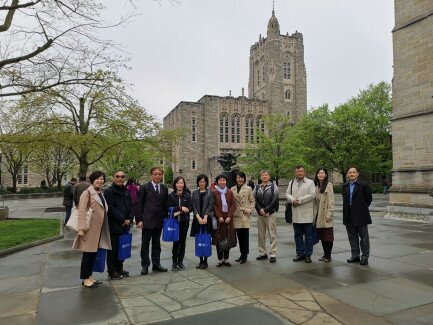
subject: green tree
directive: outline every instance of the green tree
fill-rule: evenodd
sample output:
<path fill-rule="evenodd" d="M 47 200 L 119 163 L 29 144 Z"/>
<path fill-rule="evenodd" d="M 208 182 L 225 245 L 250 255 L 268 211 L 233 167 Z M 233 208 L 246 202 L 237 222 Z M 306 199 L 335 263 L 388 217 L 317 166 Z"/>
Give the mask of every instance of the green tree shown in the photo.
<path fill-rule="evenodd" d="M 49 110 L 49 116 L 42 122 L 47 139 L 70 150 L 77 159 L 79 167 L 79 175 L 86 175 L 89 167 L 98 163 L 102 158 L 122 145 L 130 144 L 134 142 L 151 140 L 160 131 L 160 124 L 127 93 L 123 80 L 117 77 L 116 73 L 108 71 L 96 71 L 96 78 L 105 80 L 102 85 L 99 81 L 91 84 L 60 87 L 43 92 L 24 97 L 26 102 L 25 107 L 32 110 Z"/>
<path fill-rule="evenodd" d="M 389 84 L 383 82 L 376 85 L 370 85 L 367 90 L 362 90 L 357 96 L 350 99 L 345 103 L 336 107 L 332 112 L 326 104 L 306 114 L 296 127 L 296 138 L 302 140 L 304 157 L 311 166 L 326 166 L 339 172 L 344 183 L 347 169 L 352 165 L 356 165 L 361 170 L 365 172 L 379 172 L 383 173 L 389 170 L 392 164 L 391 160 L 390 123 L 391 107 L 390 88 Z"/>
<path fill-rule="evenodd" d="M 287 178 L 291 177 L 294 166 L 300 163 L 305 163 L 301 150 L 298 150 L 300 143 L 299 139 L 293 137 L 293 126 L 290 116 L 276 115 L 270 115 L 264 118 L 265 132 L 256 130 L 257 139 L 256 143 L 248 144 L 241 154 L 239 159 L 243 169 L 247 174 L 258 175 L 261 169 L 268 169 L 278 184 L 280 178 Z"/>

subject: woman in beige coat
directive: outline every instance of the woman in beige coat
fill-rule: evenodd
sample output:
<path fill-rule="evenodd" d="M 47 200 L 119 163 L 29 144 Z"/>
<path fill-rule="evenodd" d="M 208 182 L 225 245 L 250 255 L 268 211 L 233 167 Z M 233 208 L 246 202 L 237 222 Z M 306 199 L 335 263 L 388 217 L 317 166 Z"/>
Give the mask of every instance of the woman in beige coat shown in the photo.
<path fill-rule="evenodd" d="M 107 214 L 108 207 L 101 191 L 101 187 L 105 182 L 106 178 L 104 173 L 100 171 L 94 171 L 89 177 L 91 185 L 88 189 L 83 192 L 80 198 L 78 210 L 78 233 L 73 244 L 73 248 L 81 250 L 83 253 L 82 257 L 80 278 L 83 279 L 82 285 L 89 288 L 93 288 L 103 283 L 92 278 L 92 273 L 97 251 L 100 248 L 111 250 L 111 244 L 108 221 Z M 90 207 L 93 211 L 89 230 L 85 230 L 86 226 L 86 216 Z"/>
<path fill-rule="evenodd" d="M 318 239 L 321 240 L 324 253 L 320 261 L 329 262 L 332 260 L 331 255 L 334 238 L 333 225 L 334 227 L 333 215 L 335 207 L 335 202 L 333 188 L 332 184 L 328 182 L 328 171 L 322 167 L 316 171 L 314 182 L 316 186 L 316 193 L 313 208 L 316 219 L 316 228 Z"/>
<path fill-rule="evenodd" d="M 255 201 L 251 187 L 246 184 L 246 175 L 242 171 L 238 171 L 236 179 L 236 186 L 232 187 L 231 191 L 232 190 L 234 194 L 236 208 L 234 214 L 234 225 L 238 239 L 240 250 L 241 256 L 235 261 L 243 264 L 247 261 L 247 257 L 249 252 L 249 236 L 250 220 L 252 212 L 255 206 Z"/>

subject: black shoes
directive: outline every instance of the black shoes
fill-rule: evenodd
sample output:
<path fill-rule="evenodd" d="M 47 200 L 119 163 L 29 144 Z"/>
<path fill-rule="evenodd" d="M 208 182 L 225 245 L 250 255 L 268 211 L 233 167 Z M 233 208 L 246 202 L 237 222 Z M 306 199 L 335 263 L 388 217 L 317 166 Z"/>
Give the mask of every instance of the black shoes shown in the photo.
<path fill-rule="evenodd" d="M 293 262 L 298 262 L 306 259 L 306 257 L 304 256 L 297 255 L 295 256 L 297 257 L 293 258 Z"/>
<path fill-rule="evenodd" d="M 92 285 L 89 286 L 84 284 L 84 280 L 82 283 L 82 284 L 84 287 L 89 288 L 95 288 L 99 286 L 97 282 L 93 282 Z"/>
<path fill-rule="evenodd" d="M 242 255 L 237 259 L 236 258 L 235 262 L 240 262 L 240 264 L 242 264 L 246 263 L 247 259 L 247 255 Z"/>
<path fill-rule="evenodd" d="M 268 258 L 268 256 L 266 255 L 261 255 L 256 258 L 258 260 L 264 260 Z"/>
<path fill-rule="evenodd" d="M 360 265 L 368 265 L 368 259 L 362 258 L 360 261 Z"/>
<path fill-rule="evenodd" d="M 272 257 L 274 256 L 270 257 L 270 263 L 275 263 L 276 261 L 276 257 Z"/>
<path fill-rule="evenodd" d="M 141 275 L 147 275 L 148 273 L 148 267 L 143 267 L 141 271 Z"/>
<path fill-rule="evenodd" d="M 206 263 L 205 263 L 201 265 L 201 269 L 207 269 L 208 268 L 208 264 Z"/>
<path fill-rule="evenodd" d="M 353 263 L 360 262 L 360 258 L 358 257 L 352 257 L 349 259 L 347 259 L 347 263 Z"/>
<path fill-rule="evenodd" d="M 178 266 L 178 270 L 185 270 L 185 265 L 184 267 L 183 261 L 178 261 L 177 266 Z"/>
<path fill-rule="evenodd" d="M 158 266 L 153 266 L 152 271 L 161 272 L 167 272 L 167 268 L 166 268 L 161 265 L 156 265 Z"/>
<path fill-rule="evenodd" d="M 305 256 L 305 263 L 311 263 L 312 261 L 310 256 Z"/>
<path fill-rule="evenodd" d="M 130 275 L 130 273 L 129 272 L 125 270 L 122 270 L 118 272 L 123 276 L 121 277 L 129 277 Z"/>
<path fill-rule="evenodd" d="M 178 267 L 177 263 L 175 262 L 172 263 L 172 269 L 171 267 L 172 271 L 178 271 L 179 270 Z"/>
<path fill-rule="evenodd" d="M 123 277 L 119 272 L 115 271 L 111 272 L 110 271 L 108 275 L 110 280 L 119 280 L 123 278 Z"/>

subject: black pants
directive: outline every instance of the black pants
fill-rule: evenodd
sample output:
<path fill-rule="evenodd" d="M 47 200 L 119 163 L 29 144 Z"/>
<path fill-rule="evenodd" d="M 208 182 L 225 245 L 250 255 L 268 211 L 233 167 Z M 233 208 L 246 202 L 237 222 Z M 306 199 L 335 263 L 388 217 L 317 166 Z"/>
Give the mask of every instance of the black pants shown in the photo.
<path fill-rule="evenodd" d="M 238 239 L 241 256 L 246 257 L 249 253 L 249 228 L 237 228 L 236 231 L 237 237 Z"/>
<path fill-rule="evenodd" d="M 352 258 L 356 258 L 360 257 L 364 259 L 368 259 L 369 257 L 370 245 L 369 241 L 368 226 L 360 226 L 346 225 L 346 228 L 351 249 Z M 360 252 L 363 254 L 361 256 Z M 361 252 L 360 250 L 361 247 Z"/>
<path fill-rule="evenodd" d="M 160 259 L 161 249 L 160 240 L 162 228 L 153 228 L 149 229 L 144 227 L 142 230 L 142 242 L 140 255 L 141 257 L 141 263 L 142 267 L 150 267 L 149 250 L 150 243 L 152 240 L 151 257 L 153 267 L 160 266 Z"/>
<path fill-rule="evenodd" d="M 199 257 L 200 259 L 200 264 L 206 264 L 207 266 L 208 262 L 207 261 L 208 257 Z"/>
<path fill-rule="evenodd" d="M 189 226 L 189 221 L 184 221 L 186 222 L 180 222 L 179 225 L 179 240 L 175 242 L 173 242 L 172 252 L 172 256 L 173 262 L 178 262 L 178 261 L 182 262 L 184 258 L 185 254 L 186 239 Z"/>
<path fill-rule="evenodd" d="M 111 242 L 112 250 L 108 250 L 107 253 L 107 269 L 108 273 L 111 273 L 115 271 L 119 272 L 124 269 L 123 268 L 123 260 L 118 260 L 117 255 L 118 257 L 118 246 L 120 234 L 116 234 L 110 233 Z"/>
<path fill-rule="evenodd" d="M 331 259 L 331 254 L 333 246 L 333 242 L 331 241 L 332 242 L 323 241 L 323 240 L 321 241 L 324 253 L 325 258 Z"/>
<path fill-rule="evenodd" d="M 83 252 L 82 257 L 80 275 L 80 279 L 88 279 L 91 275 L 92 277 L 94 263 L 96 258 L 97 252 Z"/>
<path fill-rule="evenodd" d="M 217 251 L 218 260 L 221 260 L 226 259 L 226 261 L 229 257 L 229 252 L 231 251 L 227 251 L 221 252 L 218 250 Z"/>

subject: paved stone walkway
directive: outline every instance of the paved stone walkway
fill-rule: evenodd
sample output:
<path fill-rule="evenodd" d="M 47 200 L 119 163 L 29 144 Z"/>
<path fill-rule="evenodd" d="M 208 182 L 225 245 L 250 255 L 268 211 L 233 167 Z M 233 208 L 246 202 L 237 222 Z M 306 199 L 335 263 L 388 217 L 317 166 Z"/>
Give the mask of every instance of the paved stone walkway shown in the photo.
<path fill-rule="evenodd" d="M 105 274 L 96 273 L 95 277 L 105 282 L 101 287 L 94 289 L 83 288 L 79 279 L 80 252 L 70 250 L 73 234 L 66 231 L 64 239 L 12 254 L 0 259 L 0 324 L 146 324 L 150 323 L 175 324 L 268 324 L 433 324 L 433 230 L 432 225 L 380 219 L 387 197 L 375 196 L 374 213 L 375 217 L 370 228 L 371 248 L 370 266 L 348 265 L 344 260 L 350 256 L 348 240 L 341 219 L 341 208 L 337 208 L 333 257 L 332 263 L 317 262 L 322 253 L 320 245 L 316 245 L 312 264 L 291 262 L 294 254 L 293 228 L 286 224 L 280 214 L 278 220 L 278 242 L 277 263 L 271 264 L 268 260 L 256 262 L 257 232 L 254 218 L 250 236 L 250 254 L 248 262 L 242 266 L 233 260 L 240 255 L 237 247 L 232 250 L 230 258 L 233 267 L 216 268 L 216 254 L 210 258 L 208 270 L 195 270 L 194 239 L 187 239 L 186 271 L 140 275 L 139 255 L 140 233 L 134 229 L 133 257 L 125 262 L 125 268 L 131 272 L 131 277 L 116 281 L 107 281 Z M 171 263 L 171 243 L 164 243 L 161 257 L 163 266 L 169 267 Z"/>

